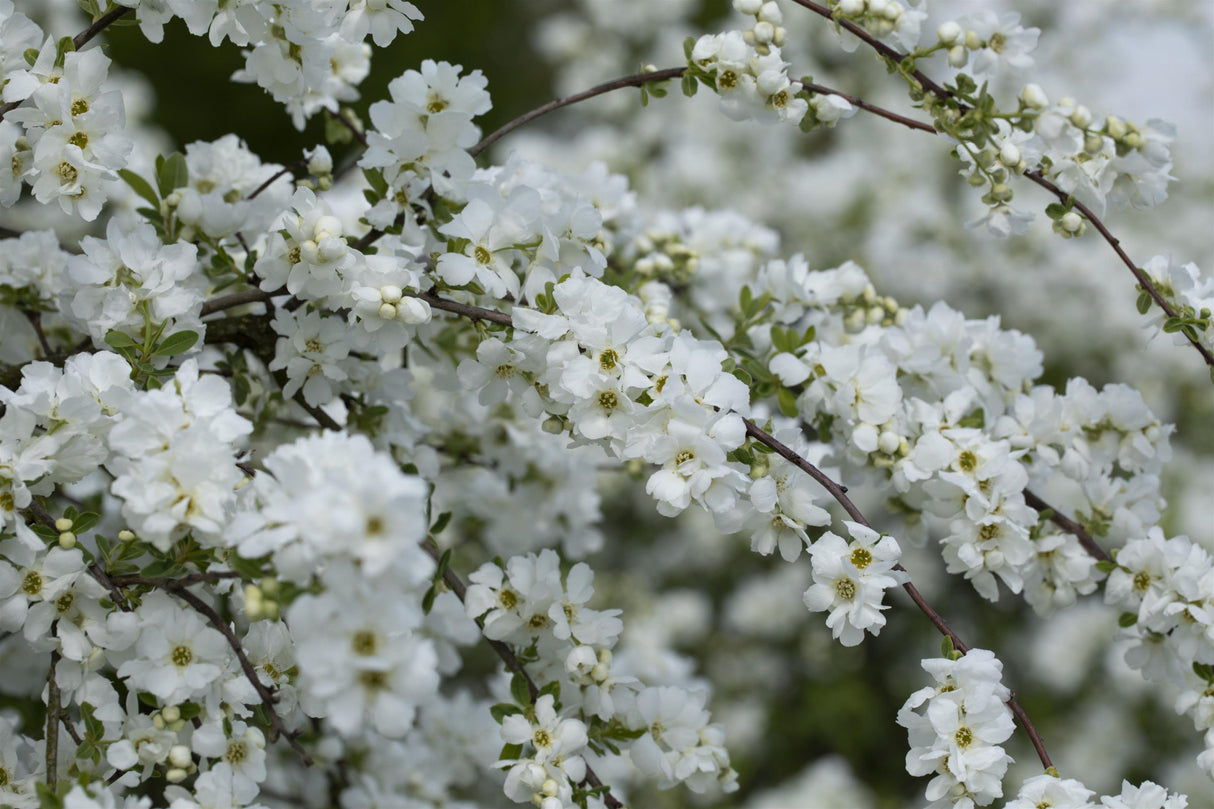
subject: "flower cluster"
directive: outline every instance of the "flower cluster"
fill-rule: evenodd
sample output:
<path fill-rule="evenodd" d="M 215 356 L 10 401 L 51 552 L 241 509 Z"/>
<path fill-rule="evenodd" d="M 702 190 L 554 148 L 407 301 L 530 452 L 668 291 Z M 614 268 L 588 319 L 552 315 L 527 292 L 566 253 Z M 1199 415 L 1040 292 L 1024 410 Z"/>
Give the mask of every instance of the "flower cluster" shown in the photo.
<path fill-rule="evenodd" d="M 914 775 L 934 775 L 927 788 L 926 797 L 933 807 L 962 806 L 986 806 L 1002 795 L 1002 778 L 1011 759 L 1001 746 L 1015 730 L 1012 714 L 1004 703 L 1011 694 L 1001 682 L 1003 664 L 988 650 L 971 649 L 966 654 L 953 657 L 922 660 L 923 667 L 936 682 L 913 693 L 898 713 L 898 724 L 907 729 L 911 749 L 907 756 L 907 770 Z"/>
<path fill-rule="evenodd" d="M 409 34 L 423 15 L 413 3 L 402 0 L 356 0 L 318 4 L 304 0 L 243 2 L 232 6 L 212 0 L 124 0 L 120 4 L 134 8 L 142 32 L 151 42 L 162 42 L 164 25 L 176 16 L 184 21 L 194 36 L 208 35 L 213 46 L 226 40 L 245 49 L 245 67 L 234 75 L 234 79 L 258 84 L 288 110 L 296 127 L 302 130 L 307 119 L 323 108 L 335 113 L 340 103 L 358 99 L 357 86 L 368 73 L 371 50 L 364 42 L 369 33 L 378 47 L 388 47 L 398 34 Z"/>
<path fill-rule="evenodd" d="M 4 103 L 18 105 L 0 121 L 0 159 L 13 170 L 0 173 L 0 204 L 10 206 L 19 198 L 23 183 L 27 183 L 36 199 L 43 203 L 57 202 L 65 213 L 76 213 L 89 222 L 98 216 L 108 196 L 107 182 L 117 180 L 117 170 L 124 167 L 133 142 L 121 132 L 125 125 L 125 112 L 121 93 L 106 83 L 110 60 L 98 49 L 78 52 L 70 48 L 66 52 L 54 38 L 45 38 L 37 25 L 15 10 L 11 0 L 0 3 L 0 52 L 0 84 Z M 22 56 L 35 55 L 28 64 Z"/>
<path fill-rule="evenodd" d="M 709 723 L 705 692 L 672 685 L 648 687 L 613 664 L 613 650 L 622 629 L 618 610 L 597 611 L 585 606 L 593 595 L 593 571 L 584 563 L 575 564 L 563 582 L 557 554 L 546 550 L 537 555 L 515 556 L 502 566 L 488 563 L 470 575 L 465 604 L 469 616 L 481 622 L 486 637 L 532 650 L 541 662 L 532 671 L 543 685 L 534 696 L 522 684 L 512 688 L 515 702 L 499 705 L 495 710 L 501 724 L 501 736 L 514 756 L 501 761 L 509 769 L 504 789 L 511 800 L 560 809 L 573 806 L 572 795 L 585 776 L 584 752 L 626 754 L 641 772 L 658 778 L 663 789 L 682 781 L 699 793 L 716 784 L 728 791 L 736 789 L 737 773 L 730 768 L 721 725 Z"/>

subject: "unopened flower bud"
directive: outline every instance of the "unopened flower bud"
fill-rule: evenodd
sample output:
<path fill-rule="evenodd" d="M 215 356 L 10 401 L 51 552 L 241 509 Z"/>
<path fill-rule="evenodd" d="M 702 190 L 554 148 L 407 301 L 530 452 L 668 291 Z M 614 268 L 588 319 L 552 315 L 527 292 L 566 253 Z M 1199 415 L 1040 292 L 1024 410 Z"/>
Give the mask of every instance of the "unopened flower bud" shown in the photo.
<path fill-rule="evenodd" d="M 965 66 L 968 60 L 968 52 L 963 45 L 955 45 L 948 50 L 947 59 L 949 65 L 955 68 L 960 68 Z"/>
<path fill-rule="evenodd" d="M 958 23 L 950 20 L 943 23 L 937 28 L 937 35 L 940 42 L 945 45 L 951 46 L 958 42 L 964 35 L 964 31 Z"/>
<path fill-rule="evenodd" d="M 181 718 L 180 708 L 175 705 L 170 705 L 161 709 L 160 714 L 166 722 L 175 722 Z M 186 765 L 178 765 L 182 767 Z"/>
<path fill-rule="evenodd" d="M 1040 86 L 1034 83 L 1030 83 L 1023 88 L 1021 92 L 1020 97 L 1029 108 L 1038 110 L 1043 109 L 1049 106 L 1049 102 L 1048 97 Z"/>
<path fill-rule="evenodd" d="M 76 535 L 70 531 L 64 531 L 58 535 L 58 543 L 60 547 L 66 550 L 69 550 L 75 547 L 77 543 Z"/>
<path fill-rule="evenodd" d="M 55 520 L 54 526 L 57 531 L 62 532 L 70 531 L 74 524 L 74 520 L 64 517 Z"/>
<path fill-rule="evenodd" d="M 169 782 L 174 784 L 182 782 L 188 777 L 188 773 L 185 769 L 177 768 L 172 768 L 167 771 L 164 778 Z"/>
<path fill-rule="evenodd" d="M 881 451 L 886 454 L 892 454 L 896 452 L 901 442 L 901 437 L 897 434 L 891 431 L 886 430 L 881 432 L 878 441 L 878 446 Z"/>
<path fill-rule="evenodd" d="M 403 293 L 402 289 L 397 285 L 387 284 L 380 287 L 380 294 L 383 301 L 394 304 L 401 300 Z"/>
<path fill-rule="evenodd" d="M 1105 124 L 1106 132 L 1115 140 L 1120 140 L 1124 138 L 1129 131 L 1124 121 L 1115 116 L 1107 116 Z"/>
<path fill-rule="evenodd" d="M 763 4 L 761 0 L 733 0 L 733 8 L 740 13 L 748 15 L 754 15 L 758 14 Z"/>
<path fill-rule="evenodd" d="M 317 176 L 329 175 L 333 169 L 333 161 L 329 152 L 324 145 L 319 145 L 309 152 L 305 150 L 305 156 L 307 159 L 307 171 L 311 174 Z"/>
<path fill-rule="evenodd" d="M 117 538 L 123 542 L 129 542 L 135 540 L 136 536 L 132 531 L 124 529 L 118 533 Z"/>
<path fill-rule="evenodd" d="M 1084 150 L 1090 154 L 1098 154 L 1104 149 L 1104 140 L 1102 136 L 1097 134 L 1091 134 L 1085 137 Z"/>
<path fill-rule="evenodd" d="M 964 40 L 965 47 L 970 50 L 979 50 L 982 46 L 982 41 L 975 31 L 970 30 L 966 32 Z"/>
<path fill-rule="evenodd" d="M 1073 211 L 1069 211 L 1059 218 L 1059 222 L 1062 228 L 1070 233 L 1078 233 L 1084 226 L 1084 222 L 1081 216 L 1077 213 Z"/>
<path fill-rule="evenodd" d="M 1079 128 L 1085 128 L 1090 124 L 1092 119 L 1090 111 L 1085 106 L 1077 106 L 1070 116 L 1070 122 L 1075 126 Z"/>
<path fill-rule="evenodd" d="M 380 318 L 384 320 L 392 320 L 396 318 L 397 312 L 397 308 L 393 305 L 389 303 L 383 303 L 379 308 L 378 313 Z"/>
<path fill-rule="evenodd" d="M 840 0 L 836 7 L 844 16 L 852 16 L 860 14 L 865 10 L 865 4 L 864 0 Z"/>
<path fill-rule="evenodd" d="M 174 767 L 184 769 L 189 767 L 192 763 L 192 755 L 190 750 L 186 745 L 173 745 L 168 754 L 168 761 Z"/>
<path fill-rule="evenodd" d="M 1006 142 L 1000 147 L 999 156 L 999 161 L 1009 168 L 1014 168 L 1019 165 L 1022 155 L 1020 150 L 1014 143 Z"/>
<path fill-rule="evenodd" d="M 770 44 L 774 38 L 775 28 L 771 23 L 763 21 L 758 21 L 752 29 L 754 37 L 757 43 L 762 44 Z"/>
<path fill-rule="evenodd" d="M 768 22 L 775 26 L 782 24 L 782 13 L 777 3 L 772 0 L 767 0 L 760 8 L 757 14 L 759 20 Z"/>

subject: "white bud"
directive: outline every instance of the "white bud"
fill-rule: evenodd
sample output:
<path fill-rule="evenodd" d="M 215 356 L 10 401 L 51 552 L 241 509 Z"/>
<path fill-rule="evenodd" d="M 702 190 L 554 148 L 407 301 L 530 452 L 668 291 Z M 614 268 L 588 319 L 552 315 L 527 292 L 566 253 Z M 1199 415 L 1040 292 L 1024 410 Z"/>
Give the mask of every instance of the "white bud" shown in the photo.
<path fill-rule="evenodd" d="M 170 723 L 178 721 L 181 717 L 180 707 L 174 705 L 170 705 L 161 709 L 160 714 L 165 721 Z M 178 765 L 182 767 L 186 765 Z"/>
<path fill-rule="evenodd" d="M 59 534 L 58 539 L 58 543 L 60 547 L 66 550 L 69 550 L 75 547 L 77 543 L 76 535 L 70 531 L 66 531 Z"/>
<path fill-rule="evenodd" d="M 768 0 L 768 2 L 764 2 L 759 10 L 757 15 L 759 20 L 771 23 L 772 25 L 777 26 L 782 23 L 782 13 L 777 3 L 772 0 Z"/>
<path fill-rule="evenodd" d="M 1107 133 L 1116 140 L 1120 140 L 1124 138 L 1129 131 L 1124 121 L 1115 116 L 1107 116 L 1105 125 Z"/>
<path fill-rule="evenodd" d="M 733 0 L 733 7 L 740 13 L 748 15 L 755 15 L 759 13 L 763 4 L 762 0 Z"/>
<path fill-rule="evenodd" d="M 74 524 L 73 520 L 63 517 L 55 520 L 54 526 L 57 531 L 62 532 L 70 531 Z"/>
<path fill-rule="evenodd" d="M 164 778 L 169 782 L 174 784 L 182 782 L 188 777 L 188 773 L 185 769 L 177 768 L 172 768 L 167 771 Z"/>
<path fill-rule="evenodd" d="M 768 44 L 773 41 L 775 33 L 774 27 L 771 23 L 763 21 L 758 21 L 754 26 L 752 30 L 756 42 L 762 44 Z"/>
<path fill-rule="evenodd" d="M 999 155 L 999 161 L 1009 168 L 1013 168 L 1020 164 L 1022 156 L 1020 149 L 1014 144 L 1006 141 L 1000 148 Z"/>
<path fill-rule="evenodd" d="M 118 539 L 123 542 L 129 542 L 134 540 L 136 536 L 132 531 L 125 529 L 118 532 Z"/>
<path fill-rule="evenodd" d="M 591 676 L 594 681 L 600 683 L 604 682 L 609 676 L 609 669 L 606 665 L 598 664 L 591 670 Z"/>
<path fill-rule="evenodd" d="M 1084 226 L 1083 218 L 1077 213 L 1073 211 L 1069 211 L 1062 216 L 1059 220 L 1061 227 L 1069 233 L 1078 233 Z"/>
<path fill-rule="evenodd" d="M 893 0 L 885 7 L 883 15 L 885 19 L 891 22 L 895 22 L 900 19 L 903 13 L 903 6 L 895 0 Z"/>
<path fill-rule="evenodd" d="M 878 446 L 881 451 L 886 454 L 892 454 L 897 451 L 902 440 L 899 435 L 889 430 L 881 431 L 878 441 Z"/>
<path fill-rule="evenodd" d="M 335 236 L 331 236 L 323 239 L 318 246 L 317 254 L 323 263 L 330 263 L 338 260 L 344 256 L 348 250 L 348 246 L 344 239 Z"/>
<path fill-rule="evenodd" d="M 158 713 L 152 716 L 152 722 L 154 727 L 158 730 L 164 730 L 166 726 L 166 723 L 162 716 Z"/>
<path fill-rule="evenodd" d="M 324 145 L 319 145 L 309 152 L 305 150 L 305 156 L 307 159 L 307 169 L 310 174 L 318 176 L 329 175 L 333 169 L 333 162 L 330 153 Z"/>
<path fill-rule="evenodd" d="M 947 60 L 949 65 L 955 68 L 963 68 L 968 60 L 968 52 L 964 46 L 959 44 L 949 49 L 947 56 Z"/>
<path fill-rule="evenodd" d="M 403 293 L 402 289 L 398 286 L 389 284 L 380 287 L 380 294 L 383 301 L 394 304 L 401 300 Z"/>
<path fill-rule="evenodd" d="M 1070 116 L 1070 122 L 1075 126 L 1079 128 L 1086 128 L 1091 122 L 1092 118 L 1090 110 L 1083 106 L 1078 106 Z"/>
<path fill-rule="evenodd" d="M 431 319 L 431 309 L 428 302 L 412 297 L 404 297 L 397 305 L 397 318 L 408 324 L 417 324 L 427 322 Z"/>
<path fill-rule="evenodd" d="M 964 42 L 965 47 L 970 50 L 979 50 L 982 46 L 982 41 L 975 31 L 971 30 L 965 33 Z"/>
<path fill-rule="evenodd" d="M 170 763 L 174 767 L 184 769 L 189 767 L 192 763 L 192 755 L 190 750 L 187 746 L 178 744 L 172 747 L 169 752 L 168 759 Z"/>
<path fill-rule="evenodd" d="M 397 307 L 389 303 L 383 303 L 379 308 L 378 313 L 379 317 L 384 320 L 392 320 L 396 318 L 397 314 Z"/>
<path fill-rule="evenodd" d="M 1049 102 L 1048 97 L 1040 86 L 1034 83 L 1026 84 L 1021 92 L 1020 97 L 1029 108 L 1040 110 L 1049 106 Z"/>
<path fill-rule="evenodd" d="M 950 20 L 943 23 L 938 27 L 937 32 L 938 40 L 945 45 L 951 46 L 957 43 L 964 35 L 964 31 L 958 23 Z"/>
<path fill-rule="evenodd" d="M 865 9 L 865 0 L 840 0 L 836 7 L 844 16 L 853 16 L 863 13 Z"/>
<path fill-rule="evenodd" d="M 560 786 L 555 779 L 549 778 L 542 783 L 541 792 L 548 797 L 555 797 L 559 792 Z"/>
<path fill-rule="evenodd" d="M 343 227 L 340 219 L 331 215 L 325 215 L 318 218 L 313 229 L 313 238 L 318 242 L 325 238 L 332 237 L 340 238 L 343 234 Z"/>

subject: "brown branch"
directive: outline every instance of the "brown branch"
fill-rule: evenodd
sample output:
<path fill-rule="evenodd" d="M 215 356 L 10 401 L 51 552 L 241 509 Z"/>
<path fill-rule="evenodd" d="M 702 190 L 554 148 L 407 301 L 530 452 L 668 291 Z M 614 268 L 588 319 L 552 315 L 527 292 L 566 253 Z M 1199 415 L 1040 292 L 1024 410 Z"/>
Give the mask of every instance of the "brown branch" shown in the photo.
<path fill-rule="evenodd" d="M 154 585 L 185 602 L 202 615 L 224 636 L 236 656 L 244 674 L 261 699 L 270 722 L 276 735 L 285 738 L 290 746 L 298 753 L 305 766 L 312 766 L 313 762 L 312 756 L 298 741 L 295 734 L 287 729 L 275 708 L 277 697 L 273 691 L 263 683 L 228 623 L 209 605 L 195 594 L 169 580 L 161 580 Z"/>
<path fill-rule="evenodd" d="M 74 49 L 79 50 L 99 33 L 122 17 L 133 12 L 135 8 L 119 6 L 101 17 L 73 38 Z M 25 99 L 0 105 L 0 119 L 2 119 L 6 114 L 22 104 Z"/>
<path fill-rule="evenodd" d="M 512 319 L 509 315 L 493 310 L 460 303 L 439 297 L 432 292 L 416 293 L 406 291 L 404 295 L 425 301 L 433 308 L 453 313 L 472 320 L 485 320 L 509 327 L 513 327 Z"/>
<path fill-rule="evenodd" d="M 509 645 L 496 640 L 485 639 L 509 670 L 521 676 L 526 683 L 530 698 L 534 702 L 539 692 L 538 687 Z M 448 566 L 443 569 L 443 581 L 452 592 L 463 602 L 466 594 L 466 586 L 457 574 Z M 442 552 L 430 537 L 419 544 L 438 564 L 441 560 Z M 603 788 L 603 783 L 587 762 L 585 776 L 581 784 L 587 784 L 592 788 Z M 601 794 L 605 805 L 611 809 L 621 809 L 624 805 L 607 789 Z M 483 631 L 484 624 L 482 619 L 475 618 L 476 625 Z"/>
<path fill-rule="evenodd" d="M 365 135 L 344 112 L 340 111 L 330 114 L 348 129 L 352 135 L 365 150 L 368 146 L 368 142 Z"/>
<path fill-rule="evenodd" d="M 65 710 L 62 709 L 57 713 L 62 725 L 77 746 L 83 744 L 83 740 Z"/>
<path fill-rule="evenodd" d="M 1039 512 L 1050 511 L 1050 521 L 1059 527 L 1075 536 L 1085 551 L 1095 558 L 1102 561 L 1112 561 L 1111 557 L 1091 536 L 1081 524 L 1063 514 L 1043 500 L 1030 490 L 1025 489 L 1023 493 L 1025 498 L 1026 504 Z"/>
<path fill-rule="evenodd" d="M 247 200 L 252 200 L 257 197 L 279 178 L 288 174 L 293 174 L 295 169 L 303 164 L 298 162 L 282 168 L 273 174 L 268 178 L 246 197 Z"/>
<path fill-rule="evenodd" d="M 45 732 L 45 748 L 46 782 L 52 793 L 57 792 L 58 782 L 58 774 L 57 767 L 59 735 L 58 731 L 59 715 L 61 711 L 60 690 L 55 677 L 55 670 L 60 658 L 58 648 L 51 651 L 51 660 L 47 683 L 47 702 Z M 51 625 L 51 636 L 56 638 L 57 619 Z"/>
<path fill-rule="evenodd" d="M 686 66 L 630 75 L 600 84 L 587 90 L 562 98 L 555 99 L 510 121 L 485 137 L 468 151 L 475 158 L 501 138 L 523 125 L 552 111 L 625 87 L 638 87 L 649 83 L 681 77 L 688 70 Z"/>
<path fill-rule="evenodd" d="M 255 287 L 208 300 L 203 303 L 200 315 L 204 317 L 223 310 L 250 303 L 261 302 L 268 302 L 272 297 L 286 293 L 286 288 L 268 292 Z"/>
<path fill-rule="evenodd" d="M 1065 205 L 1071 199 L 1072 207 L 1088 219 L 1099 233 L 1134 276 L 1140 285 L 1170 318 L 1178 317 L 1178 313 L 1158 291 L 1145 272 L 1132 261 L 1121 246 L 1119 241 L 1091 209 L 1062 190 L 1038 171 L 1024 173 L 1026 178 L 1053 194 Z M 1214 355 L 1198 341 L 1182 331 L 1185 337 L 1202 356 L 1206 364 L 1214 368 Z"/>

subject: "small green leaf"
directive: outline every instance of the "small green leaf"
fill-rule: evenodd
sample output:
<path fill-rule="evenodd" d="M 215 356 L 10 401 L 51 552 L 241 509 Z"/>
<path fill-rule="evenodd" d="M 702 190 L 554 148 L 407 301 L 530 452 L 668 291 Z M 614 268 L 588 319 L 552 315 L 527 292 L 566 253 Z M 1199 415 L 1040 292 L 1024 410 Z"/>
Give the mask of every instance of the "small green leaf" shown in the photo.
<path fill-rule="evenodd" d="M 777 391 L 777 399 L 780 410 L 786 416 L 790 418 L 795 418 L 799 414 L 796 395 L 789 389 L 782 386 Z"/>
<path fill-rule="evenodd" d="M 100 522 L 100 515 L 90 512 L 85 512 L 74 517 L 73 522 L 72 531 L 77 534 L 81 534 L 90 530 Z"/>
<path fill-rule="evenodd" d="M 1137 310 L 1141 315 L 1146 315 L 1150 309 L 1153 299 L 1149 292 L 1144 290 L 1139 295 L 1136 302 Z"/>
<path fill-rule="evenodd" d="M 162 341 L 153 351 L 153 356 L 171 356 L 184 353 L 195 345 L 199 337 L 198 333 L 190 330 L 185 330 L 172 333 Z"/>
<path fill-rule="evenodd" d="M 1136 624 L 1138 619 L 1137 614 L 1130 612 L 1124 612 L 1119 616 L 1118 623 L 1120 627 L 1127 628 Z"/>
<path fill-rule="evenodd" d="M 942 640 L 941 647 L 941 656 L 945 658 L 951 658 L 955 648 L 951 636 L 946 635 Z"/>
<path fill-rule="evenodd" d="M 688 97 L 692 97 L 696 95 L 698 88 L 698 82 L 695 76 L 688 72 L 682 75 L 681 86 L 683 94 Z"/>
<path fill-rule="evenodd" d="M 124 348 L 138 347 L 138 344 L 127 334 L 113 330 L 109 330 L 105 336 L 104 341 L 113 348 L 120 350 Z"/>
<path fill-rule="evenodd" d="M 696 41 L 694 37 L 688 36 L 683 43 L 683 48 L 686 60 L 690 63 Z"/>
<path fill-rule="evenodd" d="M 123 180 L 142 198 L 148 202 L 154 209 L 158 209 L 160 202 L 154 190 L 150 184 L 138 174 L 128 169 L 120 169 L 118 173 Z"/>
<path fill-rule="evenodd" d="M 452 517 L 452 512 L 447 511 L 440 514 L 435 521 L 430 530 L 431 534 L 436 536 L 442 532 L 447 526 L 449 524 Z"/>
<path fill-rule="evenodd" d="M 1106 575 L 1108 575 L 1119 567 L 1116 563 L 1110 560 L 1101 560 L 1096 562 L 1095 566 L 1098 571 Z"/>
<path fill-rule="evenodd" d="M 174 189 L 188 185 L 188 169 L 184 155 L 178 152 L 174 152 L 162 160 L 158 158 L 157 183 L 161 196 L 166 198 Z"/>
<path fill-rule="evenodd" d="M 505 744 L 501 750 L 498 757 L 498 761 L 512 761 L 517 760 L 522 757 L 523 747 L 519 744 Z"/>
<path fill-rule="evenodd" d="M 523 710 L 519 706 L 509 703 L 499 703 L 492 706 L 490 710 L 491 715 L 498 724 L 501 724 L 506 716 L 522 714 Z"/>
<path fill-rule="evenodd" d="M 512 676 L 510 688 L 511 694 L 518 705 L 530 705 L 532 701 L 530 694 L 530 690 L 526 678 L 522 675 L 517 673 Z"/>

